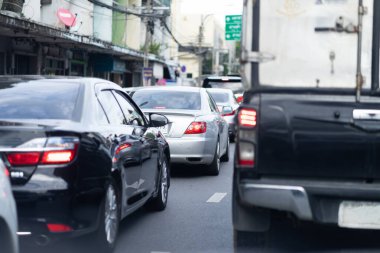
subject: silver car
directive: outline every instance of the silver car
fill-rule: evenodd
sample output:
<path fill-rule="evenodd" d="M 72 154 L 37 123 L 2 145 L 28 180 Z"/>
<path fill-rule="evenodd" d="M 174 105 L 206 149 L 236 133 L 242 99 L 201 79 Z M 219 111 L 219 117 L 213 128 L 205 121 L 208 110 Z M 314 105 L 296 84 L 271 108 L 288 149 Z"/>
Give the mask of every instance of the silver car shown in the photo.
<path fill-rule="evenodd" d="M 234 95 L 233 91 L 229 89 L 219 88 L 211 88 L 207 90 L 211 95 L 215 101 L 217 105 L 219 110 L 222 114 L 223 118 L 225 119 L 229 126 L 229 129 L 230 141 L 233 142 L 235 138 L 236 133 L 235 128 L 235 115 L 237 108 L 238 110 L 239 105 Z"/>
<path fill-rule="evenodd" d="M 19 251 L 17 232 L 17 216 L 15 203 L 12 192 L 10 184 L 9 173 L 5 167 L 2 160 L 0 158 L 0 248 L 1 246 L 0 252 L 9 253 L 18 253 Z"/>
<path fill-rule="evenodd" d="M 214 175 L 218 175 L 220 168 L 220 161 L 229 161 L 229 140 L 228 125 L 221 115 L 215 102 L 207 91 L 203 88 L 187 87 L 179 86 L 177 87 L 148 87 L 141 89 L 135 91 L 132 97 L 145 114 L 154 113 L 159 113 L 164 115 L 169 119 L 170 123 L 160 129 L 162 133 L 168 141 L 171 153 L 171 162 L 185 164 L 200 164 L 207 165 L 208 173 Z"/>

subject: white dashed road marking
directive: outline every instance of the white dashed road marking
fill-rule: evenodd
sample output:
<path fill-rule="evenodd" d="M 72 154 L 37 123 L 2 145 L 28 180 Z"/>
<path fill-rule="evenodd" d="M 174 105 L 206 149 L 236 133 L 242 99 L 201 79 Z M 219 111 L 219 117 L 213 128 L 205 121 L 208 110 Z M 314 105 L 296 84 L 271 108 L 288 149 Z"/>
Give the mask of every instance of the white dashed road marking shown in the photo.
<path fill-rule="evenodd" d="M 206 201 L 209 203 L 218 203 L 228 194 L 226 193 L 215 193 Z"/>

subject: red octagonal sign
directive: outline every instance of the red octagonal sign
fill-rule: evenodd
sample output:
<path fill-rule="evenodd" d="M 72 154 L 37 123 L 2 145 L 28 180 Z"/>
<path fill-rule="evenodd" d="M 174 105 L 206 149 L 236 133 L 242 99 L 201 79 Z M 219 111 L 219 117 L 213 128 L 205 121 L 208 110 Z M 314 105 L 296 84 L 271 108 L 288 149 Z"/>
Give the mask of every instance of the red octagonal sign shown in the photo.
<path fill-rule="evenodd" d="M 69 10 L 63 8 L 59 8 L 61 9 L 58 9 L 57 14 L 60 21 L 67 26 L 71 27 L 74 26 L 75 26 L 76 20 L 76 16 L 72 14 Z"/>

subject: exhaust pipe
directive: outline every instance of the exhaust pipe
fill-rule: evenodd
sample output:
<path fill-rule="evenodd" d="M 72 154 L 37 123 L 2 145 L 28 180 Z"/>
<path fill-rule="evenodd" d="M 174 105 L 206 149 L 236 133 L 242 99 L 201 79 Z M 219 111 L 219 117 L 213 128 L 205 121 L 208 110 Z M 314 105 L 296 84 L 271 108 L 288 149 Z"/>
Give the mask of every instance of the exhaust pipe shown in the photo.
<path fill-rule="evenodd" d="M 35 240 L 36 245 L 43 247 L 48 245 L 50 241 L 49 237 L 43 234 L 42 234 L 38 236 L 37 236 Z"/>

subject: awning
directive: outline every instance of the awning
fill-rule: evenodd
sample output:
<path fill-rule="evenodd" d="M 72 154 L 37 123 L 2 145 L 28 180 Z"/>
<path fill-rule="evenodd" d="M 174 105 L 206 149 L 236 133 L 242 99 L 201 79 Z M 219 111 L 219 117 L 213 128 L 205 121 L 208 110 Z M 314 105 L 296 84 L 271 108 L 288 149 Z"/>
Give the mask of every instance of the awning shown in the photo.
<path fill-rule="evenodd" d="M 68 31 L 33 21 L 31 21 L 21 17 L 10 16 L 0 10 L 0 35 L 12 37 L 25 38 L 33 39 L 39 42 L 56 44 L 69 47 L 75 45 L 75 47 L 88 50 L 92 52 L 109 54 L 111 53 L 116 56 L 130 56 L 142 59 L 144 58 L 143 52 L 129 48 L 117 46 L 109 42 L 103 41 L 92 36 L 87 36 L 75 34 Z M 165 63 L 164 59 L 157 58 L 155 55 L 149 54 L 149 60 L 159 62 Z"/>

